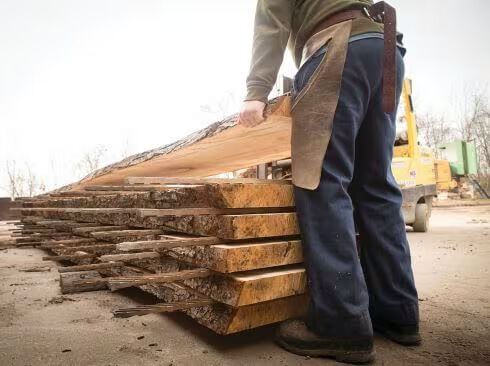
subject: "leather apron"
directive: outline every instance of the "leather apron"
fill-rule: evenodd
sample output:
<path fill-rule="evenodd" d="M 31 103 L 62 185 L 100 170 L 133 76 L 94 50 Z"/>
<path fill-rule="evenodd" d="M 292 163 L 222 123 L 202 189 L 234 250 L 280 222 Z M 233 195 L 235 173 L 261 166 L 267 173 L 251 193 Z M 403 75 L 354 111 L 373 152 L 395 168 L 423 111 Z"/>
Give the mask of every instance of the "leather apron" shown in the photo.
<path fill-rule="evenodd" d="M 342 77 L 346 59 L 349 40 L 352 28 L 352 20 L 348 20 L 330 27 L 319 33 L 317 45 L 314 38 L 308 42 L 310 47 L 317 49 L 328 43 L 328 49 L 320 64 L 311 77 L 308 83 L 294 100 L 291 111 L 292 119 L 292 139 L 291 144 L 292 166 L 292 181 L 295 186 L 310 190 L 314 190 L 319 186 L 324 158 L 331 138 L 334 118 L 340 94 Z M 308 53 L 307 48 L 304 53 Z"/>

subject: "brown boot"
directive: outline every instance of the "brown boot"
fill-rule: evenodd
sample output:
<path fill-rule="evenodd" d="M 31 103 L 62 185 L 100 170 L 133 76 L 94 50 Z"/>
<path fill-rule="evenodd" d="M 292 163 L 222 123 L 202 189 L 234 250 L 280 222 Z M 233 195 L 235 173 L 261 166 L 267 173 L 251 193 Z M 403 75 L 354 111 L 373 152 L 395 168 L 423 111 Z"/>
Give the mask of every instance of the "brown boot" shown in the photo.
<path fill-rule="evenodd" d="M 308 329 L 304 321 L 296 320 L 290 320 L 281 324 L 277 333 L 276 342 L 282 347 L 288 351 L 302 356 L 319 357 L 327 357 L 334 358 L 337 362 L 352 363 L 367 363 L 373 361 L 375 357 L 372 337 L 340 339 L 331 337 L 320 337 Z"/>

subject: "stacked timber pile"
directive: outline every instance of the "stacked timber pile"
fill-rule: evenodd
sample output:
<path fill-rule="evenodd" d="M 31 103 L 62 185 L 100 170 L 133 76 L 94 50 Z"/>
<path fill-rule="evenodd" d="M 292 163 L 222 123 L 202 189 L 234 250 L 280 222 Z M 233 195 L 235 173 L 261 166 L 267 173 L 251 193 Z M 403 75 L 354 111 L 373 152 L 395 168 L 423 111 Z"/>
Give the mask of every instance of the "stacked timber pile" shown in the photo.
<path fill-rule="evenodd" d="M 178 310 L 183 311 L 201 324 L 220 334 L 229 334 L 281 321 L 302 315 L 307 305 L 306 279 L 293 200 L 293 188 L 290 182 L 252 179 L 142 178 L 126 178 L 125 184 L 114 186 L 87 185 L 74 190 L 55 193 L 22 202 L 21 235 L 15 239 L 18 247 L 33 246 L 52 252 L 45 259 L 60 262 L 60 284 L 63 293 L 109 289 L 113 291 L 134 286 L 154 295 L 161 301 L 157 304 L 114 310 L 115 316 L 123 317 Z"/>
<path fill-rule="evenodd" d="M 22 232 L 20 231 L 20 227 L 16 226 L 21 223 L 18 221 L 0 221 L 0 249 L 9 247 L 16 243 L 16 236 L 20 236 Z"/>

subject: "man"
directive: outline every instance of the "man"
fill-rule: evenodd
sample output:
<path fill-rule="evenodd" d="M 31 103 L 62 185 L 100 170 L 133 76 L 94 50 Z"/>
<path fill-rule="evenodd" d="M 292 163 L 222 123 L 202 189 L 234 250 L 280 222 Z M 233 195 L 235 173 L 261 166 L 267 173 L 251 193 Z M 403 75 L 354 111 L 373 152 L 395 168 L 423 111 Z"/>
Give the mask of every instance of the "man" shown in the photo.
<path fill-rule="evenodd" d="M 369 362 L 374 358 L 373 329 L 399 344 L 412 345 L 420 344 L 418 304 L 404 222 L 401 213 L 402 196 L 390 170 L 395 136 L 396 107 L 400 97 L 404 72 L 402 49 L 396 47 L 394 9 L 383 3 L 372 6 L 372 0 L 258 0 L 251 70 L 247 80 L 248 94 L 239 117 L 239 124 L 251 128 L 263 121 L 267 97 L 273 86 L 288 43 L 299 69 L 294 82 L 292 115 L 293 119 L 292 156 L 296 206 L 300 226 L 309 287 L 310 303 L 306 319 L 283 322 L 278 333 L 278 343 L 286 349 L 300 355 L 333 357 L 342 362 Z M 356 227 L 360 237 L 360 261 L 356 244 Z M 384 16 L 385 28 L 379 22 Z"/>

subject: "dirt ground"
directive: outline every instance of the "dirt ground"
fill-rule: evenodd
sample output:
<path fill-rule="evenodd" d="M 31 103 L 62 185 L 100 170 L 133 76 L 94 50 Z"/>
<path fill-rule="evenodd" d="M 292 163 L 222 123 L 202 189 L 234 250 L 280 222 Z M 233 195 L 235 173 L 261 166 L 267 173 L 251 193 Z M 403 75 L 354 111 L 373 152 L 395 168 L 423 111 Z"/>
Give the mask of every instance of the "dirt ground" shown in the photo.
<path fill-rule="evenodd" d="M 42 251 L 34 249 L 8 249 L 0 253 L 0 365 L 269 365 L 328 365 L 336 363 L 325 359 L 310 359 L 289 354 L 276 346 L 272 340 L 274 332 L 273 326 L 228 337 L 217 336 L 181 314 L 155 315 L 125 319 L 113 319 L 110 311 L 116 307 L 155 301 L 134 290 L 119 293 L 97 292 L 61 296 L 58 284 L 58 276 L 54 263 L 41 261 Z M 421 311 L 421 331 L 424 339 L 422 347 L 406 348 L 392 343 L 380 337 L 376 337 L 377 365 L 490 365 L 490 206 L 471 207 L 435 208 L 429 233 L 409 233 L 415 274 L 419 292 Z M 50 272 L 22 272 L 33 267 L 49 267 Z"/>

